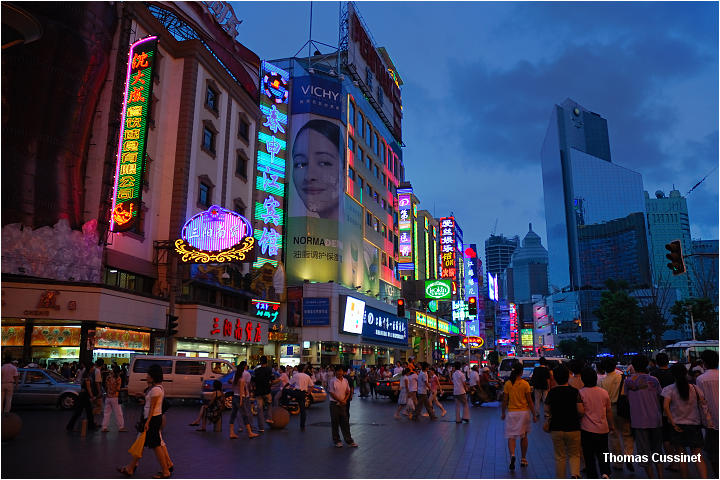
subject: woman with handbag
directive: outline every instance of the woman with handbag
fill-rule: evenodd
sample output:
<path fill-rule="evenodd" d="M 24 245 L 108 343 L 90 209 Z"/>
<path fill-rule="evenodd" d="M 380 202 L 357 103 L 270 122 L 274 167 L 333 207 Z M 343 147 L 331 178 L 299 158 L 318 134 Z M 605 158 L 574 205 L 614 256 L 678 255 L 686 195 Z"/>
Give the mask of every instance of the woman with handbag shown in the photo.
<path fill-rule="evenodd" d="M 584 408 L 578 390 L 568 385 L 569 371 L 564 365 L 560 365 L 553 370 L 556 386 L 549 391 L 545 400 L 544 408 L 546 420 L 542 430 L 550 433 L 553 445 L 557 478 L 566 478 L 566 464 L 569 460 L 571 478 L 580 478 L 581 441 L 580 424 L 580 418 L 584 413 Z"/>
<path fill-rule="evenodd" d="M 146 391 L 143 415 L 137 426 L 138 430 L 142 429 L 136 442 L 144 436 L 144 446 L 153 450 L 161 467 L 161 471 L 155 474 L 152 478 L 170 478 L 172 466 L 166 447 L 162 439 L 161 432 L 163 416 L 162 408 L 164 396 L 164 390 L 162 386 L 163 376 L 162 367 L 154 363 L 148 369 L 146 380 L 149 387 Z M 118 472 L 130 477 L 134 474 L 140 458 L 134 444 L 130 449 L 133 459 L 129 465 L 117 468 Z"/>
<path fill-rule="evenodd" d="M 685 454 L 688 447 L 691 451 L 691 455 L 696 455 L 699 461 L 695 462 L 700 478 L 707 478 L 707 466 L 702 454 L 702 450 L 704 442 L 701 430 L 703 419 L 711 424 L 710 415 L 702 392 L 693 385 L 688 384 L 687 370 L 683 363 L 676 363 L 671 369 L 675 382 L 662 390 L 661 395 L 664 399 L 663 408 L 669 422 L 673 429 L 671 433 L 671 443 L 680 453 Z M 680 462 L 680 470 L 683 478 L 688 478 L 688 462 Z"/>

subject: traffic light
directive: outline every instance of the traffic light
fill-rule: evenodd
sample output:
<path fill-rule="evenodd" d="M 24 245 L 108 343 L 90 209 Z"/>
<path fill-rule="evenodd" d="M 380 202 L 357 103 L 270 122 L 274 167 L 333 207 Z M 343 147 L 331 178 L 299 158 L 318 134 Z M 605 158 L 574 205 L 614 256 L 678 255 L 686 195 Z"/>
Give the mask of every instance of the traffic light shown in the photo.
<path fill-rule="evenodd" d="M 468 300 L 468 315 L 472 317 L 477 315 L 477 298 L 475 297 L 469 297 Z"/>
<path fill-rule="evenodd" d="M 405 317 L 405 300 L 402 298 L 398 298 L 397 301 L 397 316 L 403 318 Z"/>
<path fill-rule="evenodd" d="M 665 245 L 665 247 L 670 253 L 666 254 L 666 258 L 671 261 L 667 265 L 669 269 L 673 272 L 673 275 L 678 275 L 684 273 L 686 270 L 683 258 L 682 249 L 680 240 L 675 240 L 670 243 Z"/>
<path fill-rule="evenodd" d="M 178 333 L 178 321 L 179 317 L 174 315 L 169 315 L 168 313 L 167 318 L 167 334 L 168 336 L 172 336 Z"/>

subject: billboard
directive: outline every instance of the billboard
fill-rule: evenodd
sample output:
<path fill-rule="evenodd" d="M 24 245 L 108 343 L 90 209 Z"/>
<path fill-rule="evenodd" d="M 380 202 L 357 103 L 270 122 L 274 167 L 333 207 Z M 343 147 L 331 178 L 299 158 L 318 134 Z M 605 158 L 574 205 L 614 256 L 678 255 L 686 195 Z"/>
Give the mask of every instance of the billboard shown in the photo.
<path fill-rule="evenodd" d="M 330 298 L 324 297 L 308 297 L 303 299 L 303 326 L 330 326 Z"/>
<path fill-rule="evenodd" d="M 320 75 L 293 77 L 292 96 L 292 114 L 312 113 L 331 118 L 337 119 L 341 118 L 343 98 L 341 85 L 336 81 Z"/>
<path fill-rule="evenodd" d="M 111 232 L 125 232 L 135 227 L 140 217 L 142 198 L 142 183 L 146 160 L 146 146 L 149 112 L 152 102 L 154 63 L 157 53 L 157 37 L 151 36 L 133 43 L 130 48 L 127 66 L 123 105 L 122 111 L 111 208 L 110 228 Z"/>
<path fill-rule="evenodd" d="M 342 331 L 347 333 L 360 334 L 363 332 L 363 320 L 365 313 L 365 302 L 361 300 L 348 296 L 346 299 L 345 309 L 342 324 Z"/>
<path fill-rule="evenodd" d="M 495 301 L 499 301 L 498 286 L 497 275 L 494 275 L 488 272 L 487 274 L 488 282 L 488 296 L 490 300 Z"/>
<path fill-rule="evenodd" d="M 407 320 L 387 312 L 369 306 L 365 306 L 362 334 L 363 339 L 371 340 L 402 345 L 407 345 L 408 335 Z"/>
<path fill-rule="evenodd" d="M 524 328 L 520 330 L 520 335 L 522 347 L 522 351 L 533 351 L 533 328 Z"/>
<path fill-rule="evenodd" d="M 398 240 L 399 253 L 398 262 L 400 270 L 414 270 L 413 247 L 413 221 L 412 188 L 404 188 L 402 189 L 397 189 L 398 197 L 398 212 L 399 217 L 398 226 L 399 235 Z"/>
<path fill-rule="evenodd" d="M 482 263 L 478 258 L 476 244 L 471 244 L 464 250 L 463 254 L 465 265 L 464 274 L 465 272 L 464 281 L 465 288 L 464 291 L 464 299 L 466 300 L 470 297 L 479 297 L 480 287 L 482 284 L 482 275 L 477 275 L 481 270 Z"/>
<path fill-rule="evenodd" d="M 425 298 L 429 298 L 437 300 L 447 300 L 451 299 L 452 291 L 452 284 L 451 280 L 425 280 Z"/>
<path fill-rule="evenodd" d="M 199 213 L 190 218 L 185 224 L 181 232 L 181 239 L 175 240 L 175 250 L 180 256 L 180 260 L 184 262 L 215 263 L 224 263 L 232 261 L 245 261 L 252 254 L 255 243 L 252 226 L 246 218 L 233 211 L 225 209 L 217 205 L 213 205 L 207 210 Z"/>
<path fill-rule="evenodd" d="M 440 278 L 455 279 L 457 275 L 456 256 L 456 250 L 455 245 L 456 241 L 455 234 L 455 222 L 454 217 L 444 217 L 439 220 L 440 226 Z"/>
<path fill-rule="evenodd" d="M 512 303 L 509 303 L 509 327 L 510 337 L 511 343 L 516 345 L 518 344 L 519 336 L 518 313 L 516 304 Z"/>

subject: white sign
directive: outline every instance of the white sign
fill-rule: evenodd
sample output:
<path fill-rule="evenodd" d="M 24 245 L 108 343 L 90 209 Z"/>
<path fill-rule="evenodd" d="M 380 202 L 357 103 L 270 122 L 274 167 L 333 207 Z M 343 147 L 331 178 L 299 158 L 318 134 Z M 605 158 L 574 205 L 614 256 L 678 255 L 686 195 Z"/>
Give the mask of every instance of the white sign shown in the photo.
<path fill-rule="evenodd" d="M 361 300 L 348 296 L 346 301 L 345 314 L 343 325 L 343 331 L 355 334 L 362 334 L 363 321 L 365 310 L 365 302 Z"/>

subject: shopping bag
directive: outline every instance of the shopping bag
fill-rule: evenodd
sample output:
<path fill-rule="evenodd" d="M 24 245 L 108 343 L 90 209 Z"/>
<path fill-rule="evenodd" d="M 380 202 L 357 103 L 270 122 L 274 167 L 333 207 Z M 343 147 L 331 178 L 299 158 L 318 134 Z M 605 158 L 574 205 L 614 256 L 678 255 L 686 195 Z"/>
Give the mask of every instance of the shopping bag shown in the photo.
<path fill-rule="evenodd" d="M 133 457 L 140 458 L 142 457 L 145 441 L 146 436 L 146 432 L 141 432 L 137 437 L 135 441 L 131 446 L 128 451 Z"/>

